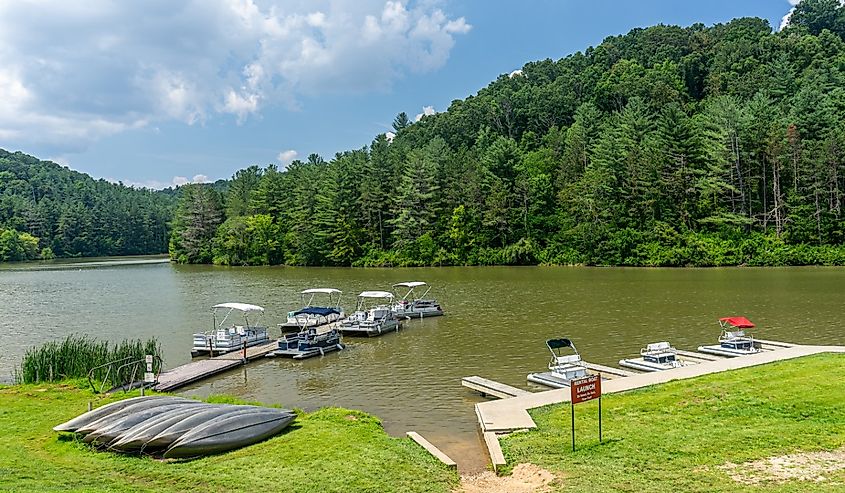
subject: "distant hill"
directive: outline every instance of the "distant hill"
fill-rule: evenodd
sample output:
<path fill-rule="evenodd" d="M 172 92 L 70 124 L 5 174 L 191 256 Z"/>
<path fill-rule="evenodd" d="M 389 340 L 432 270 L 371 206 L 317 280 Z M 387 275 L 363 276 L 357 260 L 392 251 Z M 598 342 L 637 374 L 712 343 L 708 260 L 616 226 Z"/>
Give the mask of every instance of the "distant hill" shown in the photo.
<path fill-rule="evenodd" d="M 659 25 L 607 38 L 599 45 L 561 59 L 530 62 L 519 71 L 501 76 L 475 95 L 453 102 L 447 111 L 411 122 L 404 112 L 396 117 L 392 134 L 377 136 L 370 146 L 339 153 L 327 162 L 315 154 L 284 169 L 251 167 L 238 172 L 222 195 L 199 187 L 184 195 L 175 219 L 170 255 L 178 261 L 230 264 L 369 265 L 530 264 L 534 263 L 663 266 L 845 264 L 845 106 L 845 7 L 827 0 L 803 0 L 785 30 L 776 33 L 765 19 L 743 18 L 709 27 L 699 24 L 686 27 Z"/>
<path fill-rule="evenodd" d="M 13 153 L 0 149 L 0 260 L 20 260 L 40 257 L 156 254 L 166 252 L 170 221 L 176 199 L 174 191 L 160 192 L 134 188 L 94 179 L 87 175 L 19 152 Z"/>

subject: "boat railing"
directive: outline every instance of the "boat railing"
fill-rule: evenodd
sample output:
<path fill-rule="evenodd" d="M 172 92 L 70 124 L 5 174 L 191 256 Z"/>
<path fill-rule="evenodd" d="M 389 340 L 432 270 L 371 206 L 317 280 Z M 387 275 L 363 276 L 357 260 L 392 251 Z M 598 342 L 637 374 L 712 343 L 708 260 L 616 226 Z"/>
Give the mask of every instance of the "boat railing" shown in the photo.
<path fill-rule="evenodd" d="M 647 344 L 646 348 L 641 349 L 640 354 L 642 355 L 658 353 L 671 353 L 673 354 L 677 351 L 667 342 L 660 342 L 658 343 Z"/>

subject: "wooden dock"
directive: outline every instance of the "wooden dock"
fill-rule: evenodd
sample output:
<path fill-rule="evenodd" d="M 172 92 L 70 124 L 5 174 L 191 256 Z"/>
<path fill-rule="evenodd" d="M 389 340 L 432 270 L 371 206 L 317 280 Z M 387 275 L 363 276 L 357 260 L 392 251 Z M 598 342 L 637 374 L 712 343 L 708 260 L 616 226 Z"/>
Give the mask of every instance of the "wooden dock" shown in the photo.
<path fill-rule="evenodd" d="M 262 358 L 268 353 L 278 348 L 278 344 L 275 340 L 266 344 L 251 347 L 246 349 L 246 359 L 244 360 L 243 350 L 235 351 L 210 358 L 198 359 L 161 373 L 153 390 L 167 392 L 236 367 L 258 358 Z"/>
<path fill-rule="evenodd" d="M 498 382 L 477 376 L 463 377 L 460 384 L 465 387 L 480 392 L 483 397 L 488 395 L 504 399 L 524 395 L 530 394 L 530 392 L 517 388 Z"/>
<path fill-rule="evenodd" d="M 582 364 L 589 369 L 601 373 L 604 378 L 617 378 L 633 376 L 641 373 L 638 373 L 618 368 L 582 361 Z"/>
<path fill-rule="evenodd" d="M 448 467 L 454 469 L 457 467 L 456 462 L 443 452 L 436 447 L 423 437 L 417 433 L 409 430 L 406 435 L 421 446 L 433 456 Z"/>

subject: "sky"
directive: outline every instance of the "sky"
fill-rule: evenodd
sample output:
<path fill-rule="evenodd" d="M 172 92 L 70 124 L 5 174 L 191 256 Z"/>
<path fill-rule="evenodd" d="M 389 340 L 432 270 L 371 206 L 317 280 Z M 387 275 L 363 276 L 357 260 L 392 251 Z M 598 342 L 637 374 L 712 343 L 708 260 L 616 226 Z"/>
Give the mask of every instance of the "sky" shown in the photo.
<path fill-rule="evenodd" d="M 777 29 L 797 0 L 523 0 L 148 0 L 140 3 L 117 0 L 0 0 L 0 147 L 48 159 L 93 176 L 133 186 L 156 188 L 231 177 L 237 170 L 254 164 L 283 166 L 316 152 L 328 160 L 336 153 L 369 145 L 377 134 L 388 132 L 394 117 L 404 110 L 411 118 L 446 110 L 451 101 L 472 95 L 503 73 L 510 73 L 531 60 L 558 59 L 600 43 L 605 37 L 660 23 L 686 26 L 699 22 L 709 25 L 744 16 L 762 17 Z"/>

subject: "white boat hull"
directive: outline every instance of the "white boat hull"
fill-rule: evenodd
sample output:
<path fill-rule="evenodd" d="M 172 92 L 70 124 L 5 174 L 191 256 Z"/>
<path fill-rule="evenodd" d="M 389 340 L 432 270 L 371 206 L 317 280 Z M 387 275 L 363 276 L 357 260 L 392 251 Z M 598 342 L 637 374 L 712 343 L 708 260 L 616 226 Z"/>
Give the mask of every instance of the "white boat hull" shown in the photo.
<path fill-rule="evenodd" d="M 646 372 L 651 372 L 667 370 L 688 365 L 685 363 L 678 365 L 664 364 L 646 361 L 642 358 L 633 358 L 631 359 L 623 359 L 619 361 L 619 366 Z"/>

